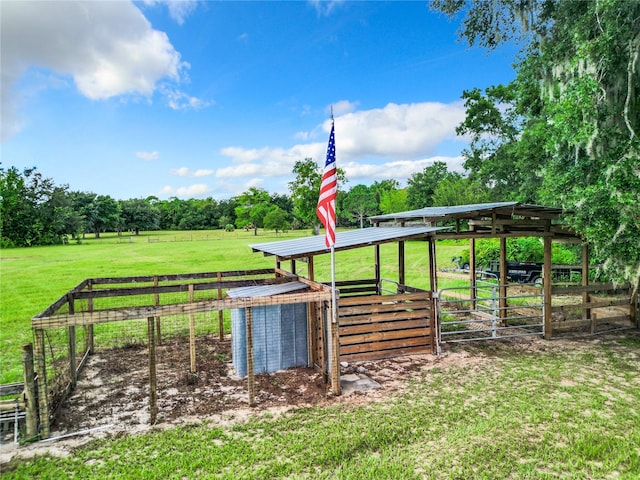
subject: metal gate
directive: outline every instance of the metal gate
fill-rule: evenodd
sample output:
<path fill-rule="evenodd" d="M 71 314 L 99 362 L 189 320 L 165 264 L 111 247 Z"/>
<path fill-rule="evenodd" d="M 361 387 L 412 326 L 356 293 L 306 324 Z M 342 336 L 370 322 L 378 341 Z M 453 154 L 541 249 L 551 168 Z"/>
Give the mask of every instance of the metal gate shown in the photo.
<path fill-rule="evenodd" d="M 438 325 L 438 344 L 458 342 L 499 339 L 544 334 L 542 289 L 534 287 L 525 287 L 511 285 L 507 288 L 518 293 L 500 298 L 501 285 L 481 282 L 475 286 L 446 288 L 439 291 L 437 297 Z"/>

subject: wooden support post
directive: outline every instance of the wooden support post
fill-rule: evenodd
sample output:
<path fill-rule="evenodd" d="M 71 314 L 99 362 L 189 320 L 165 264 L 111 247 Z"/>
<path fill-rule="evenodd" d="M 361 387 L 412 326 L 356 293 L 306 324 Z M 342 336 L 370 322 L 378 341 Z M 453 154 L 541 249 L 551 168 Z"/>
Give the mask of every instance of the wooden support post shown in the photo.
<path fill-rule="evenodd" d="M 589 286 L 589 249 L 588 244 L 582 244 L 582 273 L 581 286 Z M 582 320 L 588 320 L 591 315 L 591 310 L 588 308 L 584 308 L 582 314 Z M 588 291 L 584 291 L 582 294 L 582 303 L 585 304 L 590 302 L 590 295 Z"/>
<path fill-rule="evenodd" d="M 500 240 L 500 262 L 499 295 L 500 297 L 499 302 L 500 318 L 503 319 L 507 317 L 507 278 L 508 274 L 507 259 L 507 239 L 503 236 Z"/>
<path fill-rule="evenodd" d="M 49 413 L 49 405 L 48 403 L 46 365 L 45 353 L 44 330 L 40 329 L 34 330 L 35 342 L 35 360 L 38 377 L 37 389 L 38 387 L 38 406 L 40 426 L 40 435 L 42 439 L 48 438 L 50 434 Z"/>
<path fill-rule="evenodd" d="M 77 382 L 77 362 L 76 335 L 75 326 L 68 326 L 68 344 L 69 366 L 69 374 L 71 390 L 75 389 Z M 73 294 L 69 293 L 67 296 L 69 315 L 73 315 L 75 312 L 75 308 Z"/>
<path fill-rule="evenodd" d="M 435 239 L 429 236 L 428 240 L 429 262 L 429 267 L 430 289 L 432 294 L 431 299 L 431 305 L 432 321 L 431 330 L 432 352 L 434 354 L 439 354 L 439 349 L 436 339 L 439 336 L 435 334 L 438 331 L 440 322 L 437 305 L 437 291 L 438 287 L 437 282 L 437 273 Z"/>
<path fill-rule="evenodd" d="M 437 271 L 436 252 L 435 239 L 430 236 L 428 240 L 429 256 L 429 266 L 430 284 L 430 288 L 432 292 L 436 292 L 438 288 L 437 281 Z"/>
<path fill-rule="evenodd" d="M 256 405 L 255 398 L 255 389 L 254 366 L 253 328 L 252 321 L 252 307 L 247 307 L 245 311 L 246 313 L 245 317 L 246 322 L 247 350 L 246 354 L 247 356 L 247 368 L 249 405 L 252 407 Z"/>
<path fill-rule="evenodd" d="M 476 259 L 476 243 L 475 238 L 470 238 L 470 251 L 469 266 L 470 288 L 470 294 L 471 304 L 470 309 L 475 311 L 476 307 L 477 292 L 476 287 L 476 265 L 475 267 Z M 471 230 L 475 229 L 471 225 Z"/>
<path fill-rule="evenodd" d="M 26 408 L 26 436 L 29 440 L 37 435 L 37 411 L 35 383 L 33 344 L 24 344 L 22 357 L 24 369 L 24 392 Z"/>
<path fill-rule="evenodd" d="M 291 265 L 291 273 L 295 275 L 296 273 L 297 275 L 296 268 L 296 261 L 293 259 L 292 258 L 290 263 Z"/>
<path fill-rule="evenodd" d="M 156 332 L 155 333 L 157 340 L 157 344 L 160 345 L 162 344 L 161 328 L 161 324 L 160 315 L 154 318 L 156 323 L 155 328 Z M 159 293 L 156 292 L 154 296 L 155 298 L 155 305 L 158 306 L 160 305 Z M 156 275 L 154 278 L 154 286 L 157 290 L 159 283 L 158 278 Z"/>
<path fill-rule="evenodd" d="M 380 263 L 381 259 L 380 254 L 380 245 L 374 245 L 374 276 L 376 283 L 377 294 L 381 296 L 381 268 Z"/>
<path fill-rule="evenodd" d="M 86 327 L 87 328 L 87 332 L 86 347 L 89 354 L 94 354 L 94 326 L 95 325 L 91 324 Z M 88 303 L 88 312 L 93 312 L 94 309 L 93 298 L 89 296 Z M 91 278 L 88 282 L 88 291 L 90 292 L 93 290 L 92 285 L 92 281 Z"/>
<path fill-rule="evenodd" d="M 332 343 L 332 358 L 329 360 L 332 362 L 331 375 L 331 379 L 332 393 L 337 396 L 341 395 L 340 372 L 340 362 L 338 321 L 335 322 L 331 322 L 330 339 Z"/>
<path fill-rule="evenodd" d="M 397 293 L 404 293 L 405 289 L 406 282 L 405 275 L 405 241 L 398 241 L 398 270 L 399 274 L 398 278 L 399 288 Z"/>
<path fill-rule="evenodd" d="M 312 281 L 315 281 L 314 262 L 314 256 L 310 256 L 309 258 L 308 256 L 308 279 Z"/>
<path fill-rule="evenodd" d="M 192 312 L 189 315 L 189 323 L 190 357 L 190 372 L 195 375 L 196 372 L 196 350 L 195 327 L 195 316 Z M 190 283 L 189 288 L 189 303 L 194 303 L 194 285 Z"/>
<path fill-rule="evenodd" d="M 552 302 L 551 296 L 552 292 L 552 280 L 551 265 L 552 245 L 552 241 L 551 237 L 545 236 L 543 240 L 544 244 L 543 284 L 543 309 L 544 331 L 544 339 L 551 339 L 552 335 L 552 314 L 551 310 Z"/>
<path fill-rule="evenodd" d="M 223 342 L 224 338 L 224 314 L 223 310 L 218 310 L 218 315 L 219 341 Z M 217 292 L 217 296 L 218 300 L 223 300 L 223 292 L 221 288 L 218 288 Z M 221 284 L 222 278 L 221 272 L 217 272 L 217 282 Z"/>
<path fill-rule="evenodd" d="M 147 320 L 148 324 L 148 356 L 149 378 L 149 400 L 150 420 L 150 424 L 154 425 L 157 420 L 157 414 L 158 410 L 157 401 L 157 388 L 156 365 L 156 355 L 155 334 L 154 330 L 155 318 L 149 316 Z"/>

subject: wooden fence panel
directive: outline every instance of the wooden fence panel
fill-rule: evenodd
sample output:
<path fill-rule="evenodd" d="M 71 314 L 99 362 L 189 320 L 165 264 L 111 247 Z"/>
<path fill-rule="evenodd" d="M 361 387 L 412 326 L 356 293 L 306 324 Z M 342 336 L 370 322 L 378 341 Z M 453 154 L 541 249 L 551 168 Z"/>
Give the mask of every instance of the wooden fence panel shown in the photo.
<path fill-rule="evenodd" d="M 434 334 L 432 327 L 432 305 L 430 291 L 416 293 L 392 295 L 376 295 L 342 298 L 338 301 L 340 360 L 369 360 L 415 353 L 431 353 Z"/>

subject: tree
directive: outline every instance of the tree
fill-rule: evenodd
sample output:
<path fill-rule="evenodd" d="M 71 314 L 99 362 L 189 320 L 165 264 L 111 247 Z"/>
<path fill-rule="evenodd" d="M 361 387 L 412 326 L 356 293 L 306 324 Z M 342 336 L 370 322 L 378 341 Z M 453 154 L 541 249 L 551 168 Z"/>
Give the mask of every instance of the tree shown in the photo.
<path fill-rule="evenodd" d="M 399 189 L 397 190 L 388 190 L 383 192 L 380 198 L 380 205 L 379 203 L 380 210 L 383 214 L 387 214 L 405 211 L 409 209 L 407 199 L 407 189 Z"/>
<path fill-rule="evenodd" d="M 359 223 L 360 228 L 364 228 L 364 220 L 366 217 L 374 215 L 378 213 L 378 205 L 375 198 L 375 192 L 369 187 L 361 184 L 353 187 L 347 194 L 344 200 L 343 205 L 344 213 L 348 215 Z"/>
<path fill-rule="evenodd" d="M 407 192 L 407 204 L 410 209 L 418 209 L 433 206 L 433 201 L 432 197 L 438 183 L 446 178 L 449 174 L 447 166 L 445 162 L 436 161 L 433 165 L 426 167 L 422 172 L 418 172 L 412 175 L 408 181 Z"/>
<path fill-rule="evenodd" d="M 89 228 L 95 235 L 96 238 L 100 238 L 100 233 L 110 230 L 114 230 L 118 228 L 120 217 L 120 205 L 111 197 L 107 195 L 97 195 L 89 207 L 89 215 L 87 219 Z"/>
<path fill-rule="evenodd" d="M 322 171 L 312 158 L 305 158 L 305 160 L 296 162 L 293 169 L 295 179 L 288 184 L 291 192 L 291 200 L 293 204 L 293 213 L 295 217 L 305 225 L 313 226 L 315 236 L 319 234 L 320 222 L 316 214 L 316 210 L 320 188 L 322 175 Z M 338 187 L 345 182 L 344 171 L 339 168 L 337 169 Z"/>
<path fill-rule="evenodd" d="M 640 2 L 625 0 L 593 0 L 578 2 L 567 0 L 468 2 L 456 0 L 435 0 L 431 5 L 450 16 L 464 12 L 462 34 L 471 44 L 478 43 L 491 49 L 517 37 L 523 41 L 516 79 L 510 86 L 514 99 L 514 111 L 522 117 L 516 137 L 505 143 L 524 159 L 527 148 L 534 148 L 540 158 L 528 157 L 534 162 L 528 167 L 539 171 L 540 179 L 538 198 L 541 202 L 564 207 L 568 212 L 565 220 L 592 244 L 595 256 L 612 278 L 630 281 L 636 286 L 640 280 L 640 222 L 638 211 L 640 199 L 640 176 L 637 171 L 640 160 Z M 470 165 L 473 175 L 479 172 L 476 166 Z M 527 168 L 526 161 L 519 166 Z"/>
<path fill-rule="evenodd" d="M 450 206 L 483 203 L 491 201 L 490 193 L 487 188 L 483 185 L 459 174 L 453 174 L 441 181 L 437 186 L 432 197 L 434 206 Z"/>
<path fill-rule="evenodd" d="M 135 235 L 139 235 L 140 230 L 155 230 L 159 229 L 160 219 L 160 214 L 158 209 L 152 205 L 149 201 L 141 199 L 120 200 L 120 206 L 124 229 L 136 232 Z"/>
<path fill-rule="evenodd" d="M 238 205 L 235 210 L 237 216 L 236 223 L 237 227 L 242 228 L 252 227 L 254 231 L 254 236 L 257 236 L 257 229 L 264 226 L 264 219 L 271 206 L 270 204 L 271 198 L 269 194 L 266 190 L 254 187 L 237 197 Z"/>
<path fill-rule="evenodd" d="M 273 205 L 269 210 L 264 219 L 264 229 L 271 229 L 275 230 L 277 236 L 279 230 L 286 231 L 290 228 L 290 224 L 288 220 L 289 214 L 284 210 L 277 205 Z"/>
<path fill-rule="evenodd" d="M 35 168 L 24 169 L 21 174 L 16 167 L 10 167 L 7 171 L 0 167 L 0 213 L 1 243 L 3 247 L 18 246 L 49 245 L 62 243 L 64 237 L 67 232 L 68 219 L 72 216 L 67 199 L 67 186 L 56 186 L 52 179 L 43 177 Z"/>

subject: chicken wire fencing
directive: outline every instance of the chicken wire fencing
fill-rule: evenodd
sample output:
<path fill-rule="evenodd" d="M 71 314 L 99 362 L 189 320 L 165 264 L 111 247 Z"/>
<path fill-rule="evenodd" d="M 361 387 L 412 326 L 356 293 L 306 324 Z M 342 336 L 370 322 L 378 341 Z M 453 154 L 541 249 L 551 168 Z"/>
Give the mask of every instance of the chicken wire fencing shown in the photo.
<path fill-rule="evenodd" d="M 195 378 L 199 361 L 218 372 L 227 368 L 231 353 L 232 309 L 219 302 L 229 302 L 228 291 L 242 287 L 275 286 L 296 280 L 297 276 L 281 271 L 257 270 L 165 276 L 93 279 L 85 280 L 32 320 L 35 339 L 35 358 L 38 374 L 46 380 L 38 383 L 39 404 L 41 421 L 52 418 L 69 394 L 75 389 L 79 373 L 93 352 L 108 353 L 109 363 L 102 366 L 102 372 L 122 373 L 115 381 L 126 378 L 128 372 L 143 370 L 148 366 L 145 380 L 152 381 L 154 391 L 157 379 L 150 379 L 152 349 L 154 373 L 157 366 L 161 384 L 167 370 L 179 371 L 187 381 Z M 261 304 L 294 302 L 326 301 L 329 297 L 325 287 L 319 284 L 302 285 L 306 292 L 275 300 L 261 300 Z M 244 306 L 246 299 L 237 299 L 233 305 Z"/>

